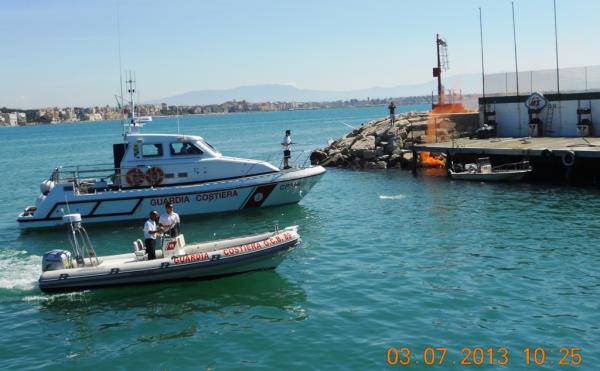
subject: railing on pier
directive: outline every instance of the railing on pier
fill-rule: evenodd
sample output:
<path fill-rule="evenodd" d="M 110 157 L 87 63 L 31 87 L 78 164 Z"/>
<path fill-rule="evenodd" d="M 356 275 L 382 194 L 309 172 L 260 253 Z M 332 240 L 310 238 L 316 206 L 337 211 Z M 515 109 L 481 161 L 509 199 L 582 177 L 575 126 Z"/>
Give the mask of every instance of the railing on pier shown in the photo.
<path fill-rule="evenodd" d="M 600 90 L 600 65 L 568 68 L 559 68 L 560 93 L 568 93 L 592 91 L 596 91 Z M 518 73 L 518 94 L 525 96 L 537 91 L 546 94 L 558 93 L 557 78 L 557 73 L 556 69 L 544 69 L 546 70 L 524 71 Z M 485 74 L 485 96 L 513 96 L 517 95 L 517 74 L 513 72 Z"/>

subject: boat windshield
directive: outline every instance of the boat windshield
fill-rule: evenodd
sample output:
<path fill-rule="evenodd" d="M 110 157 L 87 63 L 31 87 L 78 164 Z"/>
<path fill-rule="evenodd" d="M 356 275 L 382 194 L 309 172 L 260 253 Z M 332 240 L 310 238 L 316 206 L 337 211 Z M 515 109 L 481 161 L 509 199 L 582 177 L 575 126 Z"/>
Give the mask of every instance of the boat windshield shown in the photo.
<path fill-rule="evenodd" d="M 214 151 L 214 152 L 219 153 L 219 151 L 210 144 L 208 142 L 204 141 L 202 142 Z"/>

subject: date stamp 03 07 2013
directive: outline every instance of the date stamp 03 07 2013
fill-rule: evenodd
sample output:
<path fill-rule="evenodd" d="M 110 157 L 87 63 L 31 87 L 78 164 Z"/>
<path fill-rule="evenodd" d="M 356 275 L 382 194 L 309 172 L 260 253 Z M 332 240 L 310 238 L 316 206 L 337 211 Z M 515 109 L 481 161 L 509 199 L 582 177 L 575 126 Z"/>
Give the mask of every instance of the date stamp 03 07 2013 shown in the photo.
<path fill-rule="evenodd" d="M 482 365 L 489 365 L 508 366 L 513 362 L 518 362 L 525 366 L 541 366 L 546 365 L 569 366 L 577 366 L 582 364 L 583 360 L 582 352 L 580 347 L 565 347 L 558 347 L 558 351 L 541 347 L 529 348 L 523 348 L 521 352 L 511 353 L 507 347 L 464 347 L 460 349 L 461 359 L 450 359 L 446 357 L 448 347 L 425 347 L 421 349 L 412 349 L 408 347 L 391 347 L 387 349 L 386 356 L 387 366 L 407 366 L 412 364 L 431 365 L 461 365 L 465 366 Z"/>

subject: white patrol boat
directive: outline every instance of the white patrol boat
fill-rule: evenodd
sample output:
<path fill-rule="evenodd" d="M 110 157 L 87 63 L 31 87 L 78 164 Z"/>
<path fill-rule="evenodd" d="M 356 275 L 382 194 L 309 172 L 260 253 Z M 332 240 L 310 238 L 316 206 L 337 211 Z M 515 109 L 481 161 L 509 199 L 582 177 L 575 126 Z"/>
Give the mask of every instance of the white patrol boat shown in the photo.
<path fill-rule="evenodd" d="M 117 255 L 97 256 L 89 237 L 81 223 L 81 214 L 66 214 L 62 219 L 69 227 L 69 238 L 72 251 L 57 249 L 45 253 L 42 260 L 42 273 L 38 282 L 40 289 L 45 292 L 69 291 L 90 288 L 192 279 L 203 279 L 214 278 L 258 270 L 275 269 L 283 259 L 300 241 L 296 226 L 265 233 L 201 243 L 186 244 L 182 233 L 176 237 L 162 237 L 161 242 L 161 249 L 156 251 L 156 259 L 149 260 L 140 239 L 133 242 L 133 252 Z"/>
<path fill-rule="evenodd" d="M 254 160 L 224 156 L 200 136 L 153 134 L 141 134 L 140 128 L 149 118 L 136 118 L 135 112 L 133 81 L 129 80 L 130 108 L 125 126 L 124 142 L 113 145 L 113 164 L 101 166 L 56 167 L 49 178 L 40 184 L 41 193 L 33 206 L 28 206 L 18 216 L 18 223 L 23 228 L 40 228 L 55 227 L 61 224 L 61 217 L 67 213 L 80 213 L 85 223 L 110 222 L 146 218 L 150 211 L 158 209 L 167 202 L 174 203 L 178 214 L 186 215 L 229 212 L 252 208 L 297 203 L 305 196 L 325 172 L 324 167 L 295 167 L 283 170 L 265 161 Z"/>

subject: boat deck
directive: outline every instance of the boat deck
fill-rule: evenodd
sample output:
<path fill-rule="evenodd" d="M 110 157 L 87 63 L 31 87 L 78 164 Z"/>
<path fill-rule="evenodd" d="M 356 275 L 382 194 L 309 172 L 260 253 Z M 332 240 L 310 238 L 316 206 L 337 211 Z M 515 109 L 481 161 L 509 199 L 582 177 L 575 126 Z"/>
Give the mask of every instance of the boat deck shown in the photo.
<path fill-rule="evenodd" d="M 558 153 L 568 151 L 574 151 L 578 157 L 600 158 L 600 137 L 521 137 L 517 138 L 509 137 L 504 138 L 476 139 L 461 138 L 453 141 L 438 143 L 433 143 L 418 145 L 413 148 L 418 152 L 425 151 L 436 153 L 463 154 L 501 155 L 530 156 L 541 156 L 543 150 L 548 150 Z"/>

